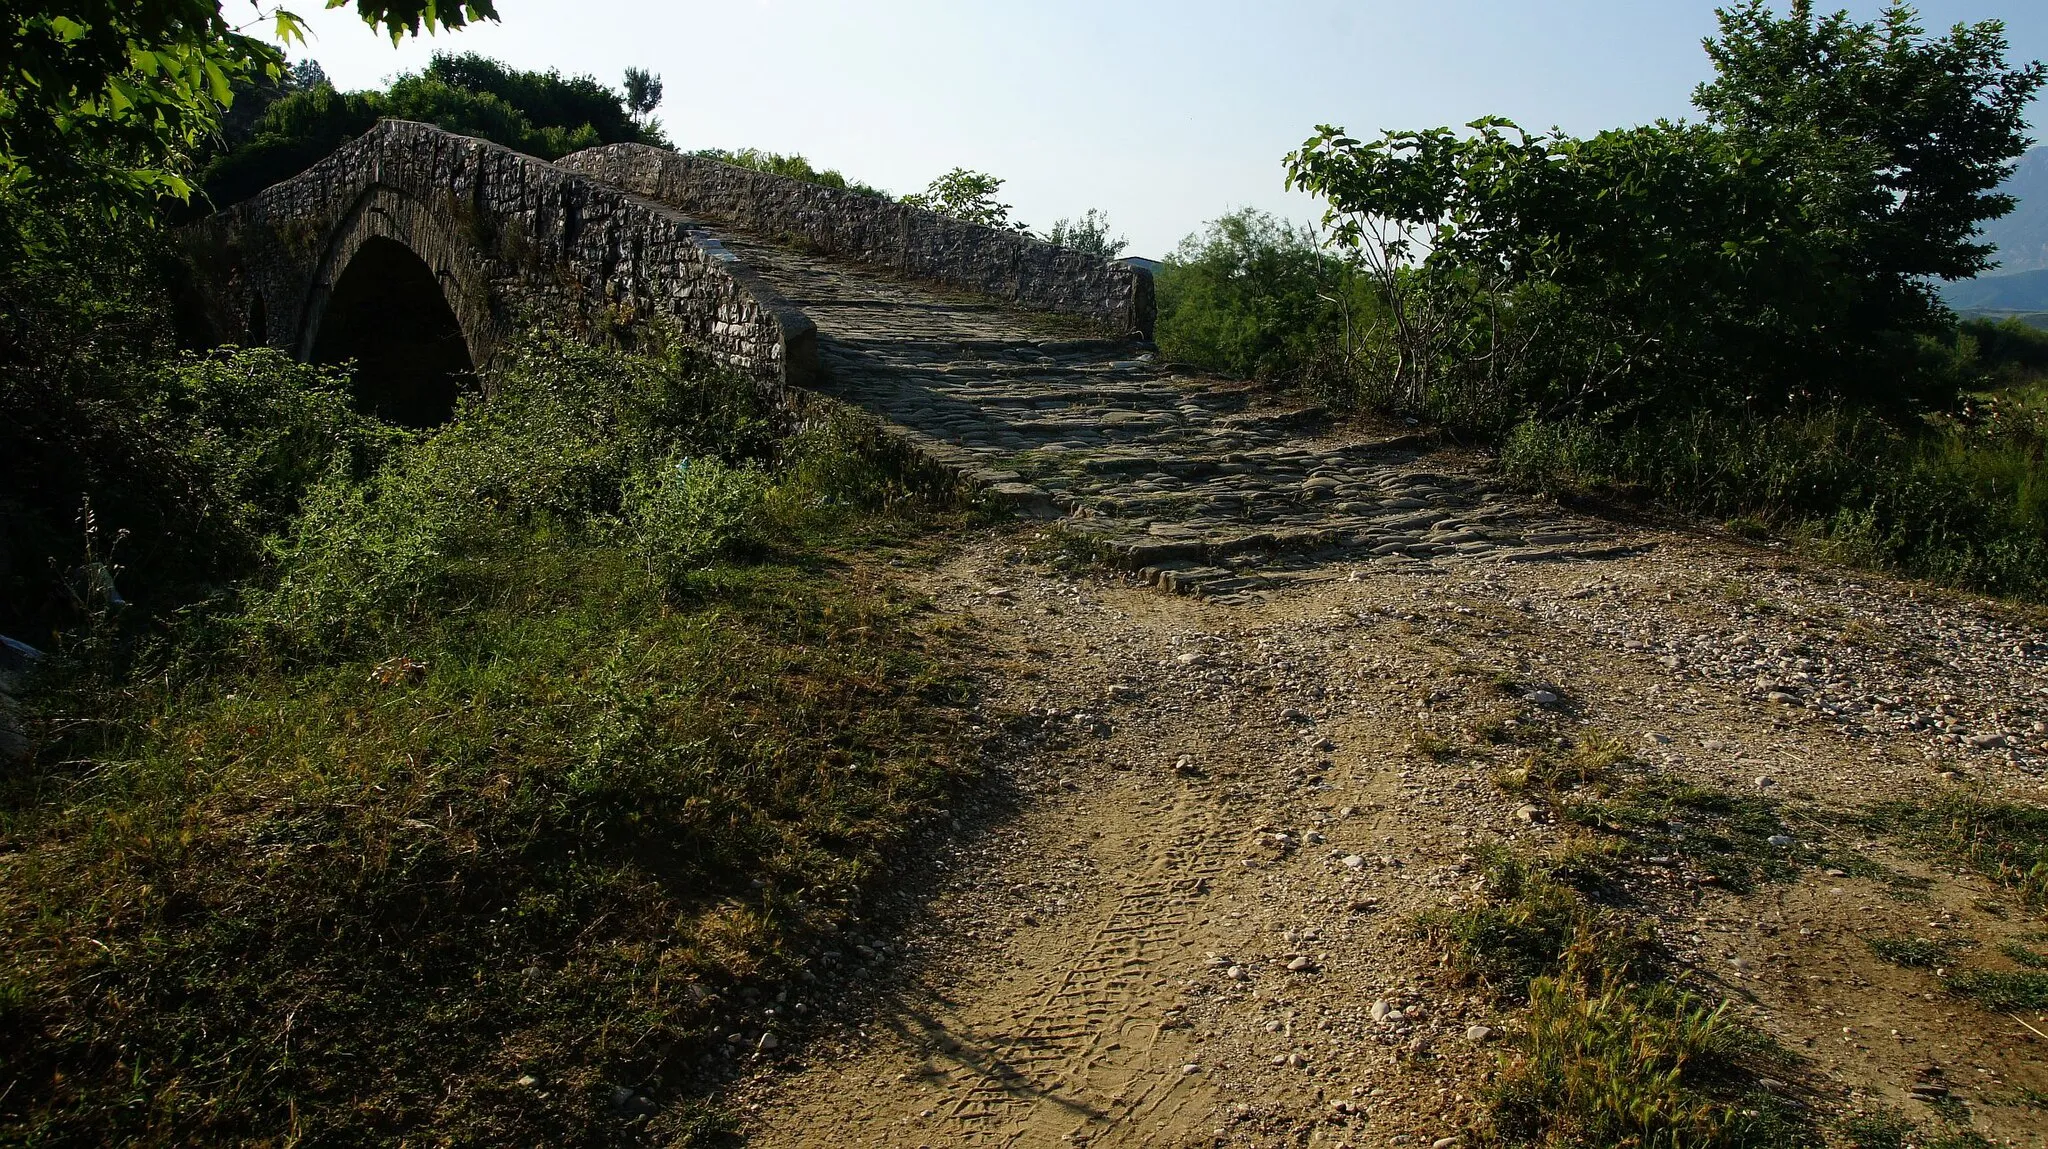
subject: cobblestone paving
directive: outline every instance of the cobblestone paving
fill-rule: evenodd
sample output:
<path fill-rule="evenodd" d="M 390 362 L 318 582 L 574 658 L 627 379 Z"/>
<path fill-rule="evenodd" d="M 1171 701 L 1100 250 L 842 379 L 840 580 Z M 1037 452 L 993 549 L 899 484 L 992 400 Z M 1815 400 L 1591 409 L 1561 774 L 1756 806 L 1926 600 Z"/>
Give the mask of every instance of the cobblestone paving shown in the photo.
<path fill-rule="evenodd" d="M 916 448 L 1027 514 L 1062 518 L 1065 529 L 1097 554 L 1168 589 L 1227 599 L 1326 574 L 1321 560 L 1340 554 L 1396 562 L 1549 560 L 1613 555 L 1637 544 L 1608 528 L 1512 497 L 1452 452 L 1433 451 L 1416 435 L 1331 428 L 1318 410 L 1278 406 L 1254 387 L 1164 363 L 1147 344 L 1098 337 L 1056 318 L 953 295 L 877 272 L 723 232 L 725 243 L 817 323 L 828 392 L 885 419 Z"/>

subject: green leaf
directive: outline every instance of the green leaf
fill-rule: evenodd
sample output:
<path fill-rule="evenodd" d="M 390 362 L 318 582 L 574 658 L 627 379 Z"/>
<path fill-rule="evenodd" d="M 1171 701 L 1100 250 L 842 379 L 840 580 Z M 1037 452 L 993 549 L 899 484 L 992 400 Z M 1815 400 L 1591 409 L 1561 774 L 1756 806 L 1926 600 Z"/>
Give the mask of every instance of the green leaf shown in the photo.
<path fill-rule="evenodd" d="M 231 106 L 234 97 L 232 89 L 227 76 L 212 59 L 205 59 L 203 64 L 211 95 L 215 101 L 223 107 Z"/>

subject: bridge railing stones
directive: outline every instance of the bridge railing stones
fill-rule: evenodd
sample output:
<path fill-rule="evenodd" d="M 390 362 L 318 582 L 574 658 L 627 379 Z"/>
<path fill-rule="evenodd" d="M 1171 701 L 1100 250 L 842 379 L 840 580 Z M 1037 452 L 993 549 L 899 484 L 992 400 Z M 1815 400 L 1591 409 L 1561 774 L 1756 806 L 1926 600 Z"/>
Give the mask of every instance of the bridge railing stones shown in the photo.
<path fill-rule="evenodd" d="M 1018 233 L 955 220 L 903 203 L 636 144 L 614 144 L 573 153 L 558 165 L 711 221 L 736 226 L 772 241 L 800 244 L 825 255 L 880 266 L 920 280 L 977 293 L 1030 308 L 1071 314 L 1092 320 L 1119 336 L 1134 334 L 1149 340 L 1154 327 L 1153 283 L 1147 270 L 1057 247 Z"/>
<path fill-rule="evenodd" d="M 509 335 L 534 324 L 621 336 L 655 318 L 725 363 L 775 388 L 809 384 L 818 372 L 815 326 L 798 310 L 683 213 L 505 147 L 413 122 L 388 120 L 299 175 L 182 230 L 181 236 L 209 322 L 224 339 L 265 344 L 310 356 L 328 300 L 354 252 L 376 236 L 394 239 L 419 256 L 440 283 L 480 372 L 487 377 L 494 354 Z"/>

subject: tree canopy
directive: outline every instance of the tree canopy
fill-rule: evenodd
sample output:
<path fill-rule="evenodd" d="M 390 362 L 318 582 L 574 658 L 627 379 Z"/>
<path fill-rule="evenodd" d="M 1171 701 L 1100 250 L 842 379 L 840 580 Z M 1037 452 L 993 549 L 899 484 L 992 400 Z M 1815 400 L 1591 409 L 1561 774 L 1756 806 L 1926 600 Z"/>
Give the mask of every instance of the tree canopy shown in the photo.
<path fill-rule="evenodd" d="M 17 244 L 36 244 L 36 234 L 82 213 L 101 219 L 151 205 L 162 196 L 189 197 L 192 157 L 215 135 L 239 85 L 278 80 L 286 69 L 282 46 L 303 38 L 303 24 L 285 9 L 255 6 L 256 23 L 239 27 L 228 20 L 218 0 L 21 0 L 0 23 L 0 235 Z M 492 0 L 355 0 L 354 6 L 365 22 L 398 38 L 496 17 Z M 255 33 L 256 26 L 268 26 L 269 40 Z M 328 7 L 341 7 L 349 0 L 328 0 Z"/>
<path fill-rule="evenodd" d="M 212 206 L 235 203 L 308 167 L 386 117 L 430 122 L 452 131 L 489 140 L 548 160 L 603 143 L 635 142 L 667 146 L 658 122 L 637 117 L 624 94 L 588 76 L 564 76 L 556 71 L 523 71 L 475 54 L 439 54 L 420 72 L 401 76 L 385 91 L 340 92 L 324 82 L 290 91 L 263 110 L 246 137 L 205 165 L 201 181 Z"/>
<path fill-rule="evenodd" d="M 1929 36 L 1909 6 L 1895 2 L 1873 23 L 1815 14 L 1810 0 L 1798 0 L 1782 18 L 1760 0 L 1719 11 L 1720 34 L 1705 44 L 1718 75 L 1695 93 L 1703 123 L 1663 122 L 1581 138 L 1528 134 L 1503 118 L 1482 119 L 1464 127 L 1388 132 L 1368 142 L 1326 126 L 1288 158 L 1288 184 L 1322 197 L 1335 243 L 1377 274 L 1389 302 L 1398 392 L 1410 406 L 1483 378 L 1544 413 L 1619 413 L 1680 402 L 1778 405 L 1834 397 L 1908 406 L 1918 401 L 1914 343 L 1953 324 L 1930 283 L 1969 276 L 1989 265 L 1976 228 L 2012 208 L 1996 190 L 2029 143 L 2022 113 L 2045 79 L 2042 64 L 2007 65 L 2004 26 L 1992 20 Z"/>

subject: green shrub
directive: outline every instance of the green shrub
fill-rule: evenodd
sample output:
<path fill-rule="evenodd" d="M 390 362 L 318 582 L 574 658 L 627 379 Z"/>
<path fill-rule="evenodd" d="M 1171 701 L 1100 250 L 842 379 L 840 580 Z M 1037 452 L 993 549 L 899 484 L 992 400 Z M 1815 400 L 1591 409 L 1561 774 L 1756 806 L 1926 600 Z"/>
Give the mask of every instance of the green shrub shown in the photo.
<path fill-rule="evenodd" d="M 227 348 L 200 357 L 178 353 L 169 335 L 170 303 L 157 278 L 163 254 L 149 238 L 117 229 L 47 256 L 17 261 L 0 270 L 0 591 L 0 631 L 41 642 L 78 621 L 62 588 L 80 561 L 82 508 L 89 502 L 103 540 L 122 539 L 108 562 L 120 568 L 119 589 L 140 615 L 158 615 L 203 597 L 264 565 L 267 537 L 283 532 L 310 487 L 331 470 L 365 473 L 401 436 L 350 408 L 346 378 L 272 350 Z"/>
<path fill-rule="evenodd" d="M 1529 420 L 1515 427 L 1504 442 L 1499 463 L 1510 479 L 1529 490 L 1645 498 L 1683 512 L 1719 520 L 1753 521 L 1803 539 L 1830 557 L 1955 585 L 2039 599 L 2048 596 L 2048 465 L 2042 458 L 2047 419 L 2025 402 L 2010 400 L 1972 414 L 1905 430 L 1874 414 L 1841 408 L 1766 417 L 1702 411 L 1634 424 Z"/>
<path fill-rule="evenodd" d="M 757 463 L 776 453 L 775 424 L 751 382 L 684 351 L 639 356 L 535 336 L 514 347 L 494 389 L 465 399 L 451 424 L 393 450 L 367 479 L 336 469 L 314 488 L 281 555 L 274 582 L 249 591 L 251 629 L 286 652 L 346 651 L 473 597 L 523 536 L 536 532 L 599 544 L 623 517 L 642 544 L 647 563 L 665 581 L 712 557 L 735 555 L 761 543 L 764 476 L 750 465 L 731 466 L 720 456 Z M 685 456 L 700 479 L 679 484 L 659 477 Z"/>
<path fill-rule="evenodd" d="M 887 465 L 859 460 L 868 441 L 834 419 L 785 451 L 751 385 L 682 355 L 651 357 L 533 339 L 518 345 L 500 382 L 431 434 L 398 438 L 358 475 L 337 455 L 306 493 L 269 571 L 248 580 L 244 657 L 217 657 L 195 611 L 165 621 L 194 654 L 133 675 L 90 664 L 39 680 L 29 706 L 37 757 L 0 777 L 0 930 L 0 1045 L 20 1082 L 0 1119 L 0 1140 L 60 1144 L 424 1140 L 469 1144 L 715 1143 L 732 1122 L 696 1090 L 702 1067 L 737 1066 L 725 1037 L 752 990 L 806 995 L 807 955 L 840 946 L 889 860 L 926 831 L 970 759 L 955 742 L 965 693 L 905 598 L 820 561 L 785 562 L 909 487 Z M 248 421 L 262 433 L 227 434 L 204 455 L 227 489 L 292 492 L 302 479 L 274 459 L 301 421 L 265 410 L 254 375 L 195 378 L 183 402 L 224 426 Z M 773 535 L 766 561 L 693 569 L 687 599 L 651 585 L 632 533 L 656 525 L 669 552 L 728 553 Z M 622 1084 L 653 1100 L 651 1119 L 610 1101 Z M 856 483 L 838 503 L 815 505 L 842 480 Z"/>
<path fill-rule="evenodd" d="M 1244 209 L 1212 220 L 1203 232 L 1188 236 L 1157 274 L 1157 340 L 1163 354 L 1173 359 L 1267 382 L 1314 385 L 1327 381 L 1325 367 L 1345 358 L 1347 335 L 1360 336 L 1377 310 L 1376 294 L 1348 265 L 1325 254 L 1312 234 L 1254 209 Z M 1339 369 L 1332 398 L 1355 401 L 1348 372 Z"/>
<path fill-rule="evenodd" d="M 680 458 L 633 474 L 626 483 L 623 517 L 635 551 L 659 586 L 675 586 L 713 560 L 756 553 L 767 541 L 764 513 L 770 491 L 767 477 L 755 467 L 730 467 L 714 457 L 699 459 Z"/>
<path fill-rule="evenodd" d="M 405 433 L 352 409 L 347 376 L 334 369 L 299 363 L 283 352 L 267 348 L 229 348 L 206 355 L 174 359 L 163 365 L 153 381 L 159 404 L 140 413 L 144 424 L 169 439 L 206 491 L 206 513 L 218 523 L 221 534 L 252 541 L 273 535 L 286 528 L 310 488 L 331 472 L 361 473 L 406 439 Z"/>
<path fill-rule="evenodd" d="M 857 180 L 850 180 L 836 170 L 816 168 L 801 154 L 781 154 L 753 148 L 744 148 L 736 151 L 720 149 L 702 149 L 691 154 L 740 167 L 885 200 L 895 199 L 888 192 Z"/>
<path fill-rule="evenodd" d="M 398 76 L 387 91 L 340 92 L 324 82 L 285 94 L 263 110 L 243 142 L 208 161 L 199 178 L 214 206 L 231 205 L 303 170 L 387 117 L 432 123 L 449 131 L 475 136 L 548 160 L 599 144 L 635 142 L 667 146 L 657 125 L 635 121 L 619 92 L 588 77 L 512 69 L 475 53 L 435 55 L 423 71 Z"/>

